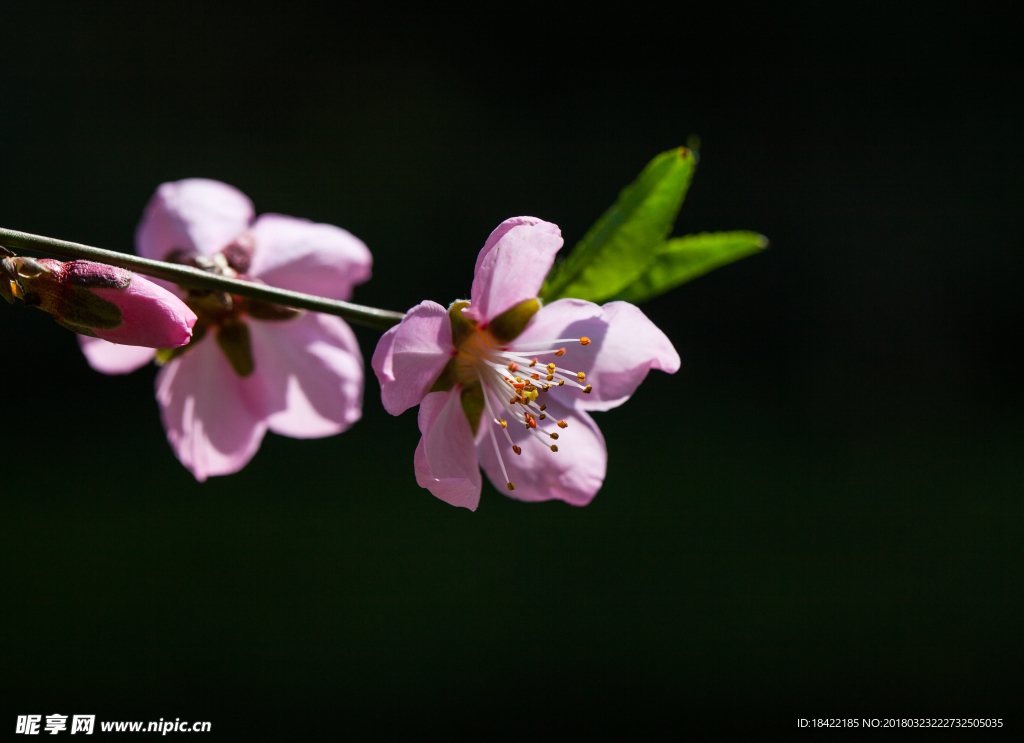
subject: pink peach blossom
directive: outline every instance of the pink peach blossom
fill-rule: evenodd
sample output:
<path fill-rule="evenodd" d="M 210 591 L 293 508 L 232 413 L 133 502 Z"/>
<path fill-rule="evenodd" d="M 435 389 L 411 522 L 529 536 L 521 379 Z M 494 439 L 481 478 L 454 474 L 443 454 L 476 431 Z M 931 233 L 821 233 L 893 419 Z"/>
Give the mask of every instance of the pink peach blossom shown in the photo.
<path fill-rule="evenodd" d="M 344 431 L 361 417 L 363 380 L 362 359 L 356 338 L 347 324 L 338 317 L 297 311 L 232 295 L 189 291 L 184 299 L 197 312 L 196 337 L 183 352 L 159 352 L 158 359 L 164 362 L 156 381 L 156 394 L 168 439 L 180 461 L 200 480 L 239 471 L 254 456 L 267 430 L 295 438 L 323 437 Z M 192 265 L 227 276 L 253 279 L 275 286 L 347 301 L 354 286 L 370 278 L 372 258 L 364 243 L 339 227 L 268 213 L 254 219 L 253 205 L 246 196 L 231 186 L 212 180 L 190 179 L 161 185 L 149 203 L 136 233 L 136 249 L 144 257 Z M 92 367 L 107 374 L 130 373 L 154 358 L 154 353 L 133 352 L 93 338 L 82 339 L 83 352 Z"/>
<path fill-rule="evenodd" d="M 627 401 L 652 368 L 674 374 L 681 362 L 670 341 L 637 307 L 621 301 L 600 306 L 579 299 L 563 299 L 542 307 L 536 297 L 563 241 L 556 225 L 528 216 L 504 221 L 489 237 L 477 259 L 470 301 L 454 303 L 449 309 L 428 300 L 411 309 L 403 321 L 383 335 L 371 362 L 380 383 L 384 407 L 395 416 L 418 403 L 421 438 L 413 458 L 417 482 L 445 502 L 475 510 L 481 494 L 481 467 L 496 488 L 524 501 L 559 499 L 578 506 L 588 504 L 604 482 L 607 454 L 603 436 L 588 412 L 609 410 Z"/>

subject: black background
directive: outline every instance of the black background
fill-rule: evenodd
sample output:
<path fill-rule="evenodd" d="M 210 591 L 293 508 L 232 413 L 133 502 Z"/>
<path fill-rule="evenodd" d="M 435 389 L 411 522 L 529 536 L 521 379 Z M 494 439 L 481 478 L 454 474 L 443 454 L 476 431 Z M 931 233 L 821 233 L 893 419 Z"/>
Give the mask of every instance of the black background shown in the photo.
<path fill-rule="evenodd" d="M 159 182 L 200 175 L 235 184 L 265 210 L 339 224 L 363 239 L 375 254 L 375 275 L 354 300 L 395 309 L 468 295 L 475 256 L 491 228 L 520 213 L 557 222 L 570 246 L 653 155 L 701 135 L 701 162 L 676 232 L 753 228 L 772 239 L 771 249 L 644 305 L 684 358 L 677 376 L 654 372 L 628 405 L 597 417 L 610 447 L 608 480 L 590 507 L 518 504 L 486 486 L 478 513 L 450 508 L 416 486 L 411 465 L 418 434 L 414 413 L 388 417 L 369 369 L 363 422 L 339 437 L 303 442 L 270 435 L 244 472 L 197 485 L 168 450 L 152 395 L 153 369 L 107 378 L 88 369 L 72 337 L 37 310 L 0 306 L 4 386 L 0 537 L 0 727 L 13 726 L 16 714 L 95 713 L 102 720 L 210 719 L 215 737 L 326 737 L 355 732 L 471 735 L 609 733 L 624 737 L 699 729 L 795 729 L 797 717 L 1002 717 L 1012 725 L 1020 705 L 1024 443 L 1021 163 L 1024 150 L 1018 23 L 979 4 L 929 4 L 926 10 L 824 2 L 774 7 L 621 4 L 578 11 L 540 6 L 378 8 L 357 4 L 4 4 L 0 48 L 0 225 L 130 252 L 141 209 Z M 368 361 L 378 334 L 357 330 Z"/>

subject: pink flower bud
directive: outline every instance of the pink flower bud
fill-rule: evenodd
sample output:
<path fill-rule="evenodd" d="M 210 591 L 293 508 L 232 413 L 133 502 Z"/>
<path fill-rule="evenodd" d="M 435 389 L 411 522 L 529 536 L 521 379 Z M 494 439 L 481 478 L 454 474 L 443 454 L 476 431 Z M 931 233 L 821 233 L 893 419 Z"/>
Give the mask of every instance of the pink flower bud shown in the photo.
<path fill-rule="evenodd" d="M 189 342 L 197 316 L 175 295 L 143 277 L 122 269 L 88 261 L 61 262 L 56 260 L 8 257 L 3 259 L 3 280 L 12 294 L 22 297 L 26 305 L 38 307 L 52 315 L 59 324 L 80 334 L 100 338 L 113 343 L 156 348 L 176 348 Z"/>

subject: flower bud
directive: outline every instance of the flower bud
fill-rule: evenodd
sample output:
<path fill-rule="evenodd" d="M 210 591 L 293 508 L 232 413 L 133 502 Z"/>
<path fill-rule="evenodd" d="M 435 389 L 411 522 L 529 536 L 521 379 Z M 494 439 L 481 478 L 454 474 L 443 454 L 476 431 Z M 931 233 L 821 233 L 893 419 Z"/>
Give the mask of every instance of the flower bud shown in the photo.
<path fill-rule="evenodd" d="M 0 292 L 11 302 L 15 296 L 21 297 L 27 306 L 35 306 L 51 314 L 59 324 L 81 335 L 96 337 L 113 343 L 158 348 L 176 348 L 189 342 L 197 317 L 179 298 L 151 281 L 123 269 L 88 261 L 63 262 L 51 259 L 36 259 L 21 257 L 4 257 L 0 269 Z"/>

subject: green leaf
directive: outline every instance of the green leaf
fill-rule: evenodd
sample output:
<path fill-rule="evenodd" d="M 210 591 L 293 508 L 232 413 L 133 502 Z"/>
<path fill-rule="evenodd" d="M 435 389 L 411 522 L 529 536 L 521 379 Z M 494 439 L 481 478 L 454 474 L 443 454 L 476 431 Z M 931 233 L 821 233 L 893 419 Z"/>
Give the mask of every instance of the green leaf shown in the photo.
<path fill-rule="evenodd" d="M 566 297 L 573 297 L 600 302 L 618 294 L 643 274 L 654 257 L 654 252 L 670 233 L 692 177 L 696 161 L 693 153 L 685 147 L 680 147 L 658 155 L 645 168 L 636 181 L 622 190 L 616 203 L 596 222 L 563 262 L 551 271 L 541 291 L 541 298 L 547 302 Z"/>
<path fill-rule="evenodd" d="M 767 238 L 757 233 L 742 231 L 703 233 L 670 239 L 660 245 L 651 264 L 643 274 L 618 294 L 615 298 L 637 304 L 646 301 L 717 268 L 747 256 L 760 252 L 769 245 Z"/>

